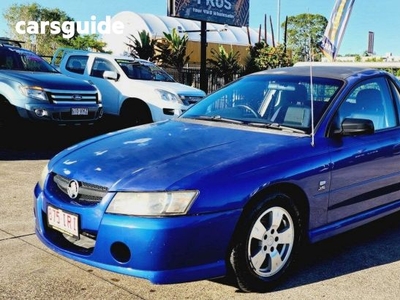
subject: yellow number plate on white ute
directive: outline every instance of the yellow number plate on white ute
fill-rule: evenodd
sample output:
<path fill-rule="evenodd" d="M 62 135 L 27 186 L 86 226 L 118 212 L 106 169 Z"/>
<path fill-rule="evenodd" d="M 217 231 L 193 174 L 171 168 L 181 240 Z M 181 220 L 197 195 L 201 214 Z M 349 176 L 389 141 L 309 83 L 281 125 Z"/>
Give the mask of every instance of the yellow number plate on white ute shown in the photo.
<path fill-rule="evenodd" d="M 59 209 L 55 208 L 51 206 L 47 206 L 47 215 L 48 225 L 54 229 L 61 232 L 71 236 L 79 240 L 79 231 L 78 222 L 79 220 L 78 215 Z"/>

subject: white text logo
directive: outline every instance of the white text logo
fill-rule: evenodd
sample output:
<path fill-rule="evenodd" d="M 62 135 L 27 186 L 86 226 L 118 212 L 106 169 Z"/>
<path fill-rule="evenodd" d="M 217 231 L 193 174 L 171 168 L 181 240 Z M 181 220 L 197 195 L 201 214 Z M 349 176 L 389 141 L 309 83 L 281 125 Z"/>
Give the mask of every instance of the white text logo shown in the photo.
<path fill-rule="evenodd" d="M 60 21 L 42 21 L 38 22 L 34 21 L 21 21 L 17 22 L 15 28 L 18 34 L 44 34 L 48 33 L 47 29 L 49 29 L 50 34 L 58 34 L 62 33 L 63 38 L 70 38 L 74 36 L 76 32 L 80 34 L 123 34 L 124 24 L 120 21 L 111 22 L 111 17 L 107 15 L 105 20 L 97 22 L 96 20 L 96 16 L 91 16 L 91 21 L 66 21 L 61 23 Z"/>

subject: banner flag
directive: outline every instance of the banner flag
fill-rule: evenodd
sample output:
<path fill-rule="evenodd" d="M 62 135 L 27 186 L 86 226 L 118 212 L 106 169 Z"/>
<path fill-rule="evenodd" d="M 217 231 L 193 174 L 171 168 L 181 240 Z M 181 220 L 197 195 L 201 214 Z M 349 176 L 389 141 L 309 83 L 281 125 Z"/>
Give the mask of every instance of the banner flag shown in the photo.
<path fill-rule="evenodd" d="M 331 16 L 326 28 L 322 41 L 319 43 L 319 47 L 323 53 L 330 61 L 334 61 L 338 52 L 352 9 L 355 0 L 336 0 L 336 3 L 331 14 Z"/>

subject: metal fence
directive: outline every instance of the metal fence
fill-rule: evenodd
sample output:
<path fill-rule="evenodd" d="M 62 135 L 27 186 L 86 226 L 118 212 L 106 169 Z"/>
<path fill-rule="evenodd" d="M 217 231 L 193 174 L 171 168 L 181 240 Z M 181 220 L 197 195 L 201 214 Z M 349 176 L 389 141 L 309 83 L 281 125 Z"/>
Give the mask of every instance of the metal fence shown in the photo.
<path fill-rule="evenodd" d="M 187 85 L 195 87 L 200 89 L 200 68 L 185 68 L 183 71 L 183 83 Z M 209 69 L 206 72 L 208 80 L 207 79 L 208 94 L 220 88 L 225 84 L 224 79 L 216 75 L 216 73 Z M 180 82 L 179 75 L 175 68 L 162 68 L 167 72 L 177 81 Z M 233 79 L 239 78 L 242 75 L 236 74 Z"/>

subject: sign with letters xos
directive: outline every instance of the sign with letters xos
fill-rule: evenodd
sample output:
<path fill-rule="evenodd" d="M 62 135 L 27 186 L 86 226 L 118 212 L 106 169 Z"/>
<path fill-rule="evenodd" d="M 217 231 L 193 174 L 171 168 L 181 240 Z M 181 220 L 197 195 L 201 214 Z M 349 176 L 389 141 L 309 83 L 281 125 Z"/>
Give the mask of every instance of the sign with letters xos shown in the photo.
<path fill-rule="evenodd" d="M 232 26 L 249 26 L 249 0 L 170 0 L 169 2 L 168 15 L 170 16 L 216 23 L 225 24 Z"/>

